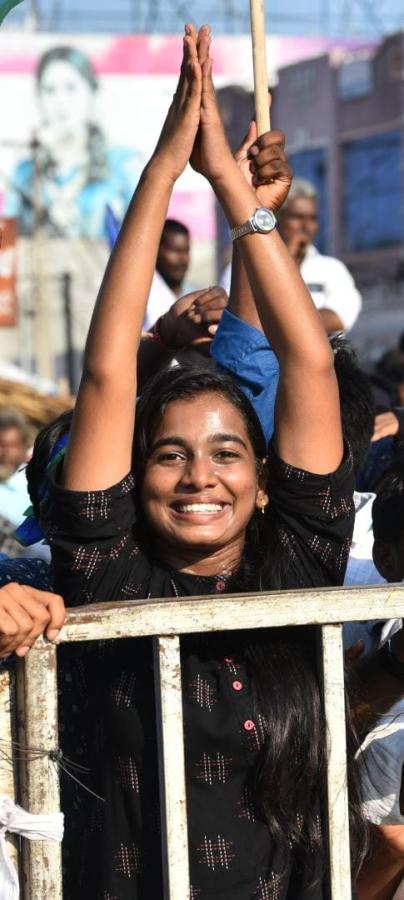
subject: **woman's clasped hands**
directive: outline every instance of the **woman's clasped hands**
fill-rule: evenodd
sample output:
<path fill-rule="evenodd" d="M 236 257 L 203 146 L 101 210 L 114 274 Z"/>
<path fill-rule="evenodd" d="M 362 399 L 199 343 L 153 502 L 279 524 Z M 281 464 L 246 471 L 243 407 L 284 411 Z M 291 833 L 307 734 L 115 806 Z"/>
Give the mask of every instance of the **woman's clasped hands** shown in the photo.
<path fill-rule="evenodd" d="M 285 154 L 285 135 L 280 131 L 272 131 L 258 137 L 256 122 L 252 122 L 247 135 L 234 158 L 222 122 L 212 78 L 213 61 L 210 56 L 211 38 L 210 26 L 204 24 L 198 31 L 193 24 L 186 24 L 183 45 L 183 58 L 178 86 L 151 162 L 157 162 L 160 174 L 165 171 L 172 183 L 180 176 L 188 162 L 198 172 L 207 178 L 214 188 L 231 177 L 237 181 L 237 170 L 243 173 L 245 180 L 254 191 L 259 204 L 268 206 L 273 210 L 279 209 L 288 194 L 293 175 Z"/>
<path fill-rule="evenodd" d="M 183 57 L 179 81 L 157 145 L 150 164 L 158 164 L 160 176 L 164 171 L 170 180 L 175 181 L 182 173 L 188 162 L 209 180 L 219 179 L 226 170 L 226 165 L 234 165 L 234 159 L 222 123 L 216 100 L 212 79 L 212 61 L 210 57 L 211 29 L 207 24 L 198 30 L 191 24 L 186 24 L 183 45 Z"/>

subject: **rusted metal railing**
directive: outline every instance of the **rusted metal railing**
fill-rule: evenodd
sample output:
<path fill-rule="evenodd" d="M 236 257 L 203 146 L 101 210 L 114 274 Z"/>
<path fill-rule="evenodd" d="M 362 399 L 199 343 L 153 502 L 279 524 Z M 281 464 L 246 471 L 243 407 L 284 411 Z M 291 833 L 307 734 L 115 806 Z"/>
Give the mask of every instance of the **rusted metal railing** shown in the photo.
<path fill-rule="evenodd" d="M 328 818 L 330 883 L 332 900 L 351 900 L 351 894 L 345 730 L 344 679 L 342 623 L 359 620 L 401 618 L 404 614 L 404 585 L 295 591 L 254 595 L 235 595 L 124 602 L 78 608 L 70 611 L 58 643 L 150 636 L 154 637 L 163 822 L 163 854 L 165 866 L 165 900 L 190 900 L 180 658 L 180 634 L 313 624 L 320 626 L 322 651 L 324 699 L 329 741 L 328 766 Z M 27 746 L 51 749 L 58 746 L 57 713 L 57 646 L 40 639 L 17 671 L 18 716 Z M 49 842 L 31 842 L 23 854 L 22 894 L 25 900 L 62 900 L 61 845 Z M 31 812 L 53 812 L 59 810 L 59 788 L 54 766 L 46 755 L 20 764 L 23 806 Z M 9 703 L 3 704 L 8 689 L 0 684 L 1 721 L 9 719 Z M 4 792 L 12 791 L 11 769 L 3 777 Z"/>

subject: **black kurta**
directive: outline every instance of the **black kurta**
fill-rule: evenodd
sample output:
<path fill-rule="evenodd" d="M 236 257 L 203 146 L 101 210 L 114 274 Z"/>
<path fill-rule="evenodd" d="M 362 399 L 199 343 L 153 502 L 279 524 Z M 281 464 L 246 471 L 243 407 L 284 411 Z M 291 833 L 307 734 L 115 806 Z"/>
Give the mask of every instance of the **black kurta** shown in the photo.
<path fill-rule="evenodd" d="M 66 820 L 66 897 L 70 900 L 154 900 L 162 899 L 151 642 L 147 638 L 63 648 L 62 685 L 63 709 L 62 746 L 67 756 L 92 768 L 86 782 L 104 801 L 98 800 L 66 780 L 64 789 Z M 269 728 L 256 705 L 244 658 L 244 647 L 253 641 L 271 645 L 270 631 L 249 633 L 229 632 L 218 635 L 189 635 L 182 639 L 183 689 L 192 900 L 323 900 L 327 896 L 321 869 L 324 863 L 320 816 L 317 839 L 305 853 L 290 842 L 287 863 L 255 808 L 250 789 L 250 777 Z M 145 554 L 136 525 L 134 483 L 131 475 L 107 491 L 70 492 L 54 484 L 44 523 L 52 548 L 56 590 L 64 596 L 68 606 L 109 600 L 170 597 L 225 592 L 227 582 L 222 576 L 203 578 L 174 571 Z M 332 475 L 318 476 L 287 466 L 271 452 L 269 493 L 274 530 L 273 546 L 284 588 L 339 585 L 343 582 L 353 525 L 353 478 L 350 458 Z"/>

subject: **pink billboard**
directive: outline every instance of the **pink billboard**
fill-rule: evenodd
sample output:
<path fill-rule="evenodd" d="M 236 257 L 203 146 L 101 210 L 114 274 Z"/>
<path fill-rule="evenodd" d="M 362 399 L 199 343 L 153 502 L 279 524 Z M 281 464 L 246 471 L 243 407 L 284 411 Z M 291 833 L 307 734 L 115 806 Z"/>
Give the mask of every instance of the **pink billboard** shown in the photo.
<path fill-rule="evenodd" d="M 104 240 L 108 237 L 106 209 L 110 208 L 120 221 L 145 162 L 152 151 L 175 87 L 181 51 L 181 37 L 135 36 L 62 36 L 9 32 L 0 36 L 0 112 L 3 125 L 0 143 L 0 214 L 17 218 L 21 236 L 30 237 L 39 224 L 52 237 Z M 169 214 L 186 222 L 197 242 L 213 242 L 215 231 L 214 200 L 208 186 L 200 176 L 188 169 L 178 184 Z M 252 89 L 251 43 L 248 36 L 217 38 L 213 50 L 216 83 L 220 87 L 230 84 Z M 331 42 L 321 38 L 268 38 L 269 79 L 273 83 L 280 66 L 330 50 Z"/>

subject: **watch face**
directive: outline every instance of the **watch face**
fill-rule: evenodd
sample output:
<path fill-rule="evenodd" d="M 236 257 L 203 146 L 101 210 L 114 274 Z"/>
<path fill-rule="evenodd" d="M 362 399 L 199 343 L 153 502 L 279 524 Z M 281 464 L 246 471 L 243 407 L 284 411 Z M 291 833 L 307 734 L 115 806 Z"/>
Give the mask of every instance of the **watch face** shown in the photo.
<path fill-rule="evenodd" d="M 254 215 L 255 224 L 259 231 L 266 232 L 270 232 L 274 227 L 276 223 L 275 217 L 272 211 L 264 207 L 257 209 Z"/>

